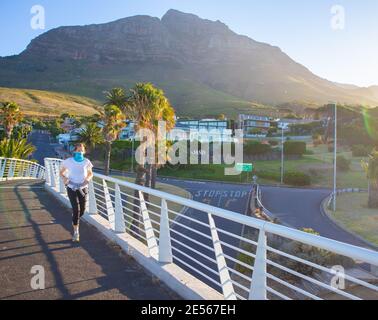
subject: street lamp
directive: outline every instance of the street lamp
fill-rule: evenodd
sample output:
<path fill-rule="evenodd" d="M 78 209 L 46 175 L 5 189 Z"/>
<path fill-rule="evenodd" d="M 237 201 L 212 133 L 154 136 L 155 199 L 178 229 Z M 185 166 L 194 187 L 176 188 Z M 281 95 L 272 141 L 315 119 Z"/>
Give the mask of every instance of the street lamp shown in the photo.
<path fill-rule="evenodd" d="M 131 171 L 134 172 L 134 141 L 135 137 L 133 134 L 132 139 L 132 146 L 131 159 L 132 157 Z"/>
<path fill-rule="evenodd" d="M 337 206 L 337 196 L 336 192 L 337 186 L 337 105 L 338 104 L 334 103 L 334 123 L 335 121 L 334 128 L 334 170 L 333 189 L 333 210 L 335 213 Z"/>
<path fill-rule="evenodd" d="M 281 143 L 282 147 L 281 154 L 281 185 L 283 185 L 284 181 L 284 127 L 282 122 L 281 124 L 281 134 L 282 132 L 281 139 Z"/>

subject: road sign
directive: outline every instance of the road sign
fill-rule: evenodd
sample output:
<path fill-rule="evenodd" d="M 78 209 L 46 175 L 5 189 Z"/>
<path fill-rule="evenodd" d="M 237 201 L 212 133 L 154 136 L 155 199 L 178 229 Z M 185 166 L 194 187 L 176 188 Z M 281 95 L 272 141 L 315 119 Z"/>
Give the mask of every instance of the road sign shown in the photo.
<path fill-rule="evenodd" d="M 249 163 L 237 163 L 236 166 L 236 170 L 242 172 L 252 172 L 253 170 L 253 164 Z"/>

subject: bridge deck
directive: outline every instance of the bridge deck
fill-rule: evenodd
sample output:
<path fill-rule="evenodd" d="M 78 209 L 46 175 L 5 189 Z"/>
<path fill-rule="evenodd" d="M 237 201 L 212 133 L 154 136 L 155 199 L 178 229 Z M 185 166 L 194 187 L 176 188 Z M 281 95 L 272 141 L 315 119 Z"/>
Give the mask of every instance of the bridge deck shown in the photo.
<path fill-rule="evenodd" d="M 180 298 L 145 271 L 131 258 L 124 254 L 115 246 L 108 242 L 93 228 L 85 223 L 81 224 L 81 241 L 79 245 L 71 243 L 71 213 L 48 194 L 44 189 L 43 183 L 39 181 L 0 182 L 0 299 L 136 299 L 140 300 L 161 299 L 175 299 Z M 31 268 L 36 265 L 42 265 L 45 270 L 45 290 L 32 290 L 31 285 Z"/>

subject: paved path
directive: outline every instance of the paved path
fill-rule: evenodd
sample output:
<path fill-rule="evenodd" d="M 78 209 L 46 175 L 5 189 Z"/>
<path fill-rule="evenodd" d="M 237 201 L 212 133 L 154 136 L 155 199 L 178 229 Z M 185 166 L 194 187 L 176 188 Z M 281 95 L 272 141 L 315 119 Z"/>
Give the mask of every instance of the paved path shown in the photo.
<path fill-rule="evenodd" d="M 127 256 L 117 247 L 109 243 L 92 227 L 82 222 L 81 229 L 81 240 L 80 245 L 71 243 L 71 213 L 44 190 L 43 183 L 34 181 L 20 181 L 14 182 L 0 183 L 0 299 L 129 299 L 146 300 L 157 299 L 164 300 L 180 298 L 145 271 L 131 258 Z M 30 281 L 32 277 L 31 268 L 36 265 L 42 265 L 45 269 L 46 289 L 37 291 L 31 289 Z"/>

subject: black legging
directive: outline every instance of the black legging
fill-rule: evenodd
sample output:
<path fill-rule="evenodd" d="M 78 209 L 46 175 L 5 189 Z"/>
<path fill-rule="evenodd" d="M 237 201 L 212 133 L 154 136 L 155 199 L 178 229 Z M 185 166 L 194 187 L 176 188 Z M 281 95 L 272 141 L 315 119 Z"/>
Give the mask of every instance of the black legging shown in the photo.
<path fill-rule="evenodd" d="M 82 188 L 84 189 L 74 191 L 69 187 L 67 187 L 67 193 L 73 210 L 72 221 L 73 225 L 76 226 L 79 224 L 79 220 L 83 215 L 85 211 L 86 207 L 87 198 L 88 192 L 88 188 Z"/>

